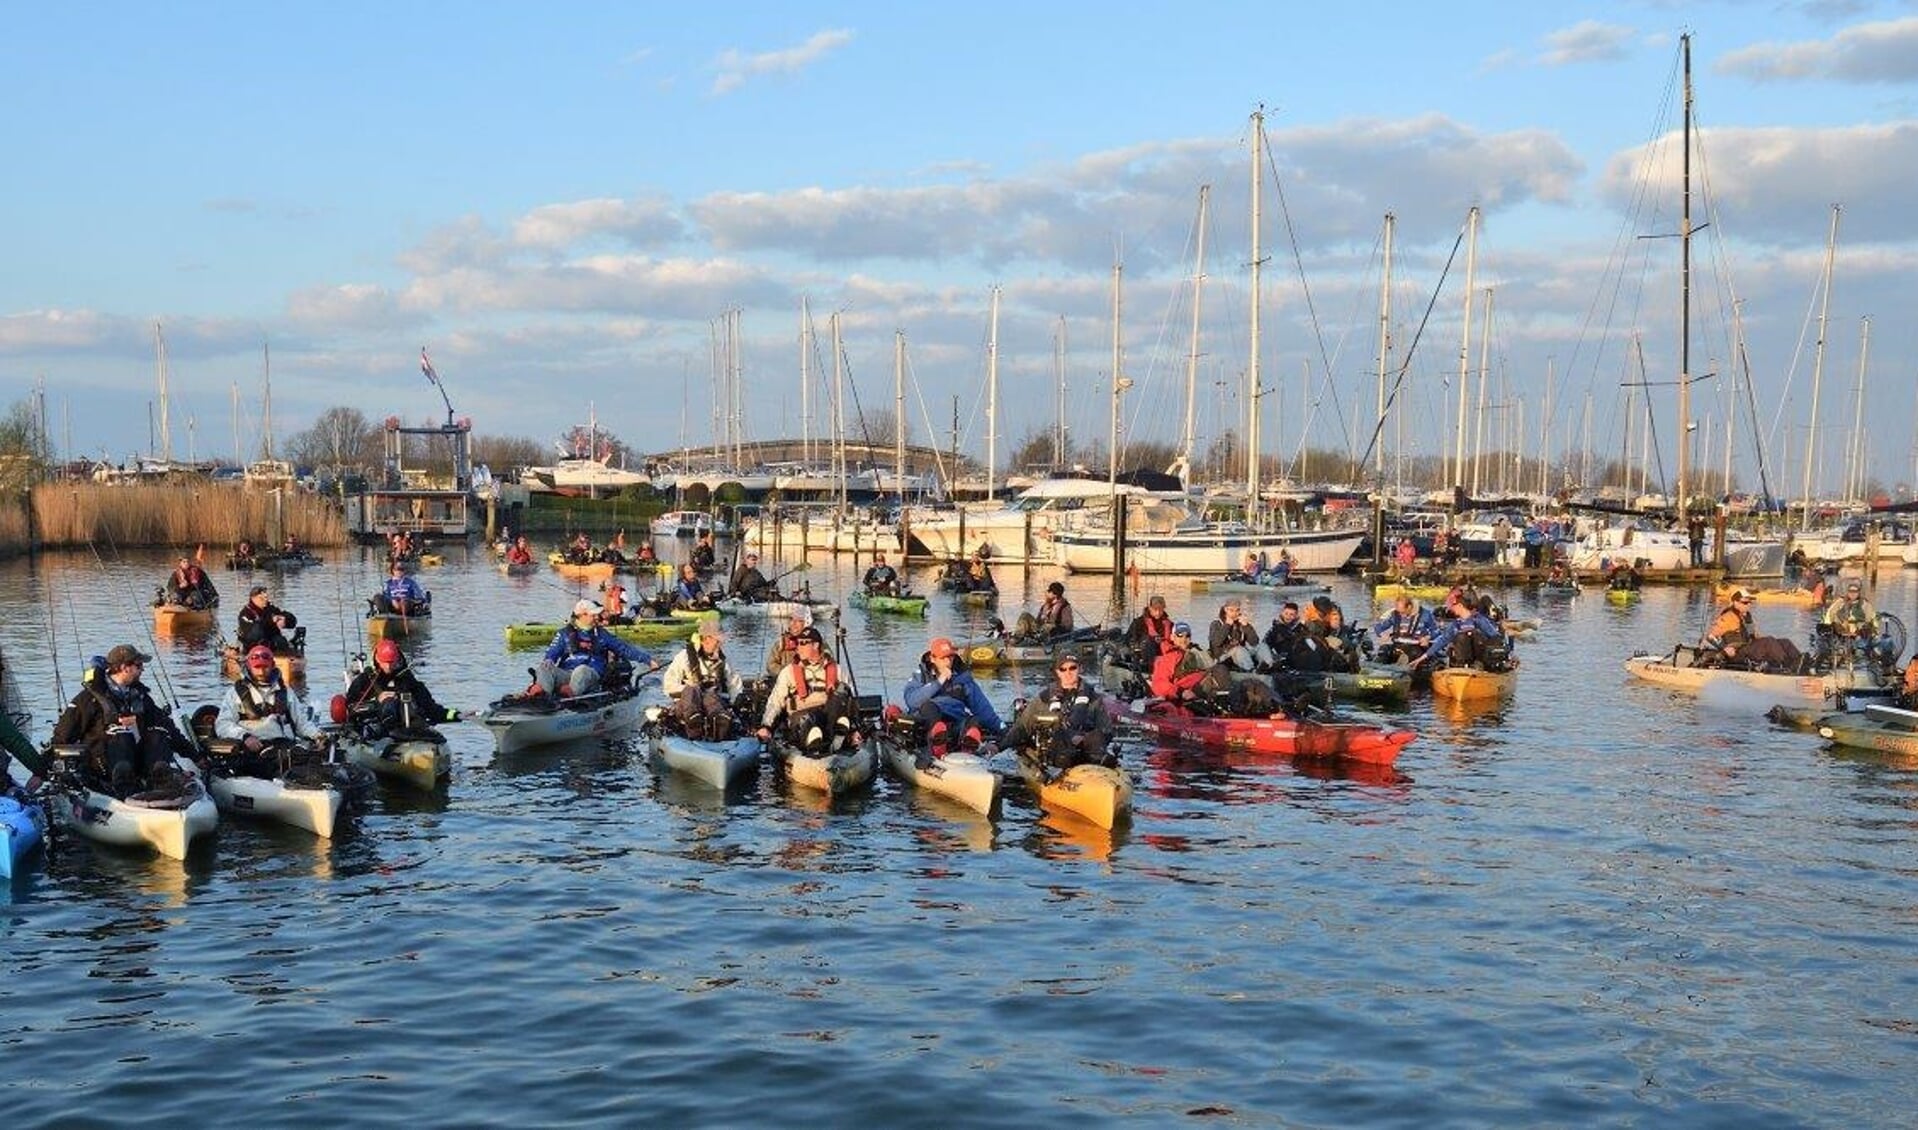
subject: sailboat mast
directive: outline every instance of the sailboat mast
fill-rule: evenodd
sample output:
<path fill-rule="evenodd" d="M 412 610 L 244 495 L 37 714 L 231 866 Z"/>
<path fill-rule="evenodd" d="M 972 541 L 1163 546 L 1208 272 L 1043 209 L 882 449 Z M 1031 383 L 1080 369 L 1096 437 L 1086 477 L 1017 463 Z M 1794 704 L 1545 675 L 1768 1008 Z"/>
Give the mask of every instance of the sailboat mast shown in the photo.
<path fill-rule="evenodd" d="M 170 430 L 168 357 L 161 325 L 156 320 L 155 327 L 157 377 L 158 387 L 160 456 L 169 468 L 172 461 Z"/>
<path fill-rule="evenodd" d="M 1693 90 L 1691 70 L 1691 36 L 1681 36 L 1683 60 L 1683 120 L 1682 201 L 1680 235 L 1681 257 L 1681 286 L 1680 365 L 1678 383 L 1678 400 L 1677 475 L 1675 501 L 1678 515 L 1682 518 L 1686 514 L 1691 430 L 1689 389 L 1691 381 L 1690 352 L 1691 273 L 1692 269 L 1691 242 L 1692 230 L 1691 207 L 1691 149 L 1693 125 Z"/>
<path fill-rule="evenodd" d="M 800 312 L 801 320 L 799 340 L 800 361 L 801 409 L 800 417 L 801 429 L 801 461 L 803 466 L 810 470 L 812 463 L 810 389 L 810 360 L 813 330 L 809 312 L 809 300 L 802 295 Z"/>
<path fill-rule="evenodd" d="M 996 456 L 998 377 L 998 328 L 1001 288 L 995 285 L 991 291 L 988 346 L 987 465 L 987 501 L 990 505 L 996 498 Z"/>
<path fill-rule="evenodd" d="M 1485 291 L 1485 307 L 1478 376 L 1478 394 L 1474 425 L 1474 438 L 1472 454 L 1472 494 L 1478 495 L 1481 488 L 1481 476 L 1484 421 L 1487 404 L 1487 387 L 1489 372 L 1489 351 L 1492 329 L 1492 314 L 1493 288 L 1488 287 Z"/>
<path fill-rule="evenodd" d="M 1055 467 L 1062 472 L 1065 468 L 1069 452 L 1066 418 L 1066 369 L 1067 329 L 1065 316 L 1061 315 L 1058 319 L 1054 342 L 1056 393 Z"/>
<path fill-rule="evenodd" d="M 1260 357 L 1262 258 L 1261 237 L 1262 215 L 1263 112 L 1259 109 L 1251 115 L 1250 242 L 1250 281 L 1249 352 L 1247 373 L 1248 405 L 1246 452 L 1247 516 L 1251 517 L 1257 512 L 1259 500 L 1260 418 L 1260 399 L 1261 379 Z"/>
<path fill-rule="evenodd" d="M 1833 205 L 1823 273 L 1823 290 L 1816 343 L 1805 461 L 1803 472 L 1801 530 L 1809 529 L 1813 501 L 1812 496 L 1813 471 L 1815 460 L 1819 402 L 1829 305 L 1831 292 L 1836 242 L 1842 206 Z"/>
<path fill-rule="evenodd" d="M 1850 446 L 1850 454 L 1847 479 L 1847 500 L 1863 500 L 1865 495 L 1863 459 L 1862 424 L 1865 378 L 1867 369 L 1871 320 L 1868 315 L 1862 319 L 1854 421 Z"/>
<path fill-rule="evenodd" d="M 270 371 L 270 353 L 269 344 L 263 341 L 263 381 L 264 385 L 263 408 L 263 440 L 264 460 L 273 461 Z"/>
<path fill-rule="evenodd" d="M 1467 253 L 1464 286 L 1464 305 L 1458 375 L 1459 395 L 1455 427 L 1451 482 L 1455 487 L 1465 482 L 1465 442 L 1473 315 L 1476 245 L 1480 211 L 1476 205 L 1468 211 Z"/>
<path fill-rule="evenodd" d="M 902 330 L 895 330 L 895 409 L 894 420 L 895 488 L 903 504 L 905 494 L 905 430 L 904 397 L 905 337 Z"/>
<path fill-rule="evenodd" d="M 833 380 L 831 406 L 833 433 L 833 470 L 837 484 L 838 506 L 842 514 L 848 507 L 846 476 L 843 401 L 843 356 L 840 315 L 835 311 L 829 322 L 831 347 L 833 352 Z"/>
<path fill-rule="evenodd" d="M 1205 250 L 1210 184 L 1200 186 L 1197 222 L 1195 264 L 1192 286 L 1192 314 L 1186 380 L 1185 412 L 1178 459 L 1179 474 L 1182 488 L 1190 488 L 1192 476 L 1192 457 L 1196 441 L 1195 428 L 1197 376 L 1199 363 L 1202 296 L 1204 278 Z"/>
<path fill-rule="evenodd" d="M 1126 383 L 1122 373 L 1122 264 L 1115 261 L 1112 271 L 1112 279 L 1111 404 L 1109 434 L 1109 483 L 1116 489 L 1120 398 Z"/>
<path fill-rule="evenodd" d="M 1390 346 L 1390 295 L 1393 241 L 1395 225 L 1395 214 L 1385 213 L 1382 243 L 1383 252 L 1379 317 L 1376 384 L 1377 418 L 1381 437 L 1386 411 L 1386 379 Z M 1375 481 L 1380 483 L 1384 480 L 1383 457 L 1383 443 L 1373 442 Z"/>

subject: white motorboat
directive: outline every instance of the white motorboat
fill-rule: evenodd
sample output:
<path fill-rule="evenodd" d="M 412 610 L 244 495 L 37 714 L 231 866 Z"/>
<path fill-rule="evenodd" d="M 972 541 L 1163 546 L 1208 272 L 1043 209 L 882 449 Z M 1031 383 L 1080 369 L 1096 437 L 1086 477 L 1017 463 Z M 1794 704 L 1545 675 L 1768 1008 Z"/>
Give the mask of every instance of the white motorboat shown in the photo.
<path fill-rule="evenodd" d="M 1276 559 L 1284 552 L 1292 557 L 1294 574 L 1336 572 L 1347 563 L 1365 537 L 1364 530 L 1339 528 L 1313 531 L 1261 531 L 1240 522 L 1204 522 L 1188 512 L 1165 506 L 1146 506 L 1129 514 L 1125 544 L 1126 566 L 1147 574 L 1224 574 L 1241 567 L 1248 556 Z M 1082 529 L 1056 531 L 1052 536 L 1057 563 L 1074 573 L 1111 573 L 1114 561 L 1113 538 L 1109 523 L 1088 524 Z"/>
<path fill-rule="evenodd" d="M 1040 481 L 999 505 L 972 504 L 957 510 L 912 511 L 908 520 L 909 532 L 931 556 L 946 558 L 968 557 L 983 547 L 995 561 L 1052 561 L 1053 553 L 1049 538 L 1054 532 L 1078 524 L 1091 513 L 1109 514 L 1113 495 L 1159 500 L 1182 500 L 1184 495 L 1147 491 L 1140 487 L 1087 478 L 1054 478 Z"/>

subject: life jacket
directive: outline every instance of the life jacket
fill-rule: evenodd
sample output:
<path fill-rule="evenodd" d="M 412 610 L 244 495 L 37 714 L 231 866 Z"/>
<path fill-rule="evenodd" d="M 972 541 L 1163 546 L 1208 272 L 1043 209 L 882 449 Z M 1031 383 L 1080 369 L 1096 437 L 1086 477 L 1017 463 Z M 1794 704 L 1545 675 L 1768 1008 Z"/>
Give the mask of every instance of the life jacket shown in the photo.
<path fill-rule="evenodd" d="M 696 642 L 688 642 L 686 649 L 689 673 L 692 681 L 703 688 L 723 690 L 729 682 L 727 661 L 723 652 L 708 659 Z M 803 678 L 803 674 L 795 678 L 796 682 Z"/>
<path fill-rule="evenodd" d="M 835 662 L 827 661 L 823 664 L 824 670 L 823 686 L 814 687 L 809 683 L 804 663 L 796 661 L 791 665 L 792 683 L 792 696 L 795 700 L 806 697 L 816 691 L 823 691 L 829 695 L 837 690 L 839 683 L 838 670 Z"/>
<path fill-rule="evenodd" d="M 233 684 L 239 704 L 239 714 L 243 721 L 254 721 L 276 716 L 285 723 L 291 724 L 291 715 L 286 688 L 276 670 L 271 681 L 265 688 L 257 684 L 249 677 L 242 677 Z"/>

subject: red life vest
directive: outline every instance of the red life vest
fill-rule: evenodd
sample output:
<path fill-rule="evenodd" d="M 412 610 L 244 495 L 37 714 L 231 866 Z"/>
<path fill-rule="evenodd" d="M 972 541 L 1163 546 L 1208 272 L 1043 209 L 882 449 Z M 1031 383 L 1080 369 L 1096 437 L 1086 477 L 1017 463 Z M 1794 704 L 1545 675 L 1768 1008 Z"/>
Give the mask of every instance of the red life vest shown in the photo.
<path fill-rule="evenodd" d="M 791 666 L 793 690 L 794 699 L 803 698 L 815 691 L 808 682 L 803 663 L 796 661 Z M 829 695 L 837 689 L 839 680 L 836 662 L 828 661 L 824 664 L 825 672 L 825 685 L 820 689 Z"/>

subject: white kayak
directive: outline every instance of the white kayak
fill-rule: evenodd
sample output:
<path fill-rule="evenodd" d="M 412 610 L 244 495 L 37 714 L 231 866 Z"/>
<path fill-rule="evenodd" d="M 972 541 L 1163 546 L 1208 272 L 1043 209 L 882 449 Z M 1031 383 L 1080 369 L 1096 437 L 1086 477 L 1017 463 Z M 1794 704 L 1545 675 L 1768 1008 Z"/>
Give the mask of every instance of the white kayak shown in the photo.
<path fill-rule="evenodd" d="M 714 607 L 724 616 L 756 617 L 781 621 L 795 615 L 805 615 L 817 619 L 829 619 L 837 616 L 837 606 L 831 602 L 782 599 L 759 601 L 748 601 L 734 597 L 727 597 L 714 602 Z"/>
<path fill-rule="evenodd" d="M 964 806 L 987 816 L 992 815 L 1001 798 L 1002 778 L 982 756 L 956 750 L 940 758 L 921 758 L 921 749 L 912 743 L 887 737 L 873 739 L 889 769 L 902 780 L 920 789 L 947 797 Z"/>
<path fill-rule="evenodd" d="M 176 788 L 116 798 L 89 785 L 72 768 L 61 771 L 62 782 L 48 802 L 54 816 L 68 829 L 96 843 L 123 848 L 150 848 L 169 858 L 184 859 L 191 842 L 216 830 L 220 812 L 191 766 L 177 766 L 183 782 Z M 55 747 L 63 761 L 76 765 L 81 754 Z"/>
<path fill-rule="evenodd" d="M 342 792 L 326 783 L 305 784 L 286 777 L 270 779 L 239 774 L 226 774 L 215 770 L 208 775 L 207 787 L 220 811 L 272 820 L 303 829 L 323 838 L 331 838 L 343 803 Z"/>
<path fill-rule="evenodd" d="M 336 747 L 344 761 L 371 771 L 377 776 L 428 791 L 434 790 L 450 777 L 451 759 L 446 738 L 433 729 L 416 730 L 368 738 L 347 726 L 336 738 Z"/>
<path fill-rule="evenodd" d="M 656 728 L 650 734 L 652 750 L 668 768 L 722 790 L 732 782 L 758 765 L 764 746 L 752 732 L 727 741 L 702 741 Z"/>
<path fill-rule="evenodd" d="M 869 741 L 856 748 L 847 748 L 819 757 L 808 756 L 791 744 L 775 740 L 774 749 L 789 779 L 796 785 L 838 796 L 848 794 L 869 785 L 875 773 L 878 759 L 874 749 L 876 743 Z"/>
<path fill-rule="evenodd" d="M 638 723 L 642 709 L 636 687 L 600 692 L 540 702 L 513 695 L 499 700 L 477 717 L 493 736 L 497 753 L 505 754 L 532 747 L 604 735 L 627 729 Z"/>

